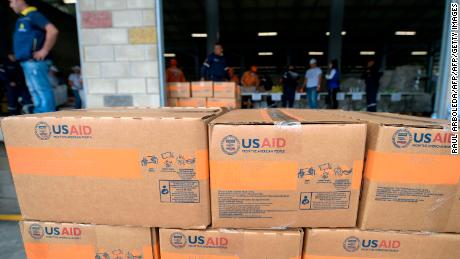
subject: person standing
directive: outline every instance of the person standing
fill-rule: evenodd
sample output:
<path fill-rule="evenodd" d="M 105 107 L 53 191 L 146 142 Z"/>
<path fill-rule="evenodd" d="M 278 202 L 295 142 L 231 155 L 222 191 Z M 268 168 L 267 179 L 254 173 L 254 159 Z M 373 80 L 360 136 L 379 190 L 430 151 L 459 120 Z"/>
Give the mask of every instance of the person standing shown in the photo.
<path fill-rule="evenodd" d="M 235 83 L 237 86 L 241 83 L 240 82 L 238 75 L 236 75 L 233 68 L 229 68 L 228 71 L 230 79 L 230 81 Z"/>
<path fill-rule="evenodd" d="M 366 95 L 367 107 L 367 111 L 372 112 L 376 112 L 377 110 L 377 96 L 381 74 L 374 60 L 369 60 L 366 69 L 360 78 L 364 79 L 366 87 Z"/>
<path fill-rule="evenodd" d="M 227 81 L 231 79 L 228 72 L 228 67 L 223 52 L 223 46 L 219 43 L 215 43 L 214 48 L 214 52 L 208 55 L 202 66 L 201 71 L 201 80 L 207 80 L 219 82 L 222 81 Z"/>
<path fill-rule="evenodd" d="M 328 71 L 325 77 L 327 81 L 328 94 L 328 98 L 329 108 L 333 109 L 337 109 L 338 108 L 337 95 L 340 89 L 340 75 L 338 67 L 338 59 L 334 59 L 330 61 Z"/>
<path fill-rule="evenodd" d="M 263 73 L 261 77 L 260 78 L 260 84 L 262 88 L 265 92 L 271 92 L 273 88 L 274 83 L 271 77 L 268 73 Z M 266 97 L 267 107 L 273 107 L 274 103 L 271 95 L 267 95 Z"/>
<path fill-rule="evenodd" d="M 281 80 L 280 80 L 283 85 L 283 87 L 282 106 L 291 108 L 294 107 L 296 88 L 297 90 L 298 84 L 299 74 L 295 72 L 294 71 L 294 66 L 290 65 L 289 65 L 287 70 L 282 76 Z"/>
<path fill-rule="evenodd" d="M 317 62 L 316 59 L 312 58 L 309 63 L 310 68 L 307 71 L 305 75 L 304 87 L 306 87 L 306 91 L 308 99 L 309 107 L 312 109 L 317 109 L 317 104 L 318 92 L 320 89 L 322 77 L 322 73 L 321 69 L 317 66 Z"/>
<path fill-rule="evenodd" d="M 84 97 L 84 93 L 83 82 L 81 75 L 81 68 L 78 66 L 73 66 L 72 69 L 73 73 L 69 75 L 68 82 L 72 90 L 75 100 L 74 108 L 76 109 L 80 109 L 84 106 L 82 101 Z"/>
<path fill-rule="evenodd" d="M 243 75 L 241 79 L 241 82 L 243 86 L 248 87 L 258 87 L 260 83 L 260 81 L 259 77 L 257 73 L 258 70 L 256 66 L 254 66 L 254 65 L 250 67 L 250 70 L 246 71 Z"/>
<path fill-rule="evenodd" d="M 177 67 L 177 60 L 175 59 L 171 59 L 169 63 L 170 63 L 170 65 L 166 71 L 166 82 L 170 83 L 171 82 L 185 82 L 186 80 L 183 71 Z"/>
<path fill-rule="evenodd" d="M 32 112 L 33 106 L 30 94 L 25 83 L 24 74 L 20 65 L 15 59 L 13 54 L 8 54 L 8 56 L 0 69 L 1 72 L 3 72 L 3 79 L 7 95 L 8 105 L 8 115 L 18 115 L 22 112 L 27 114 Z"/>
<path fill-rule="evenodd" d="M 255 87 L 256 91 L 260 83 L 259 77 L 257 73 L 257 67 L 253 64 L 248 71 L 244 72 L 242 77 L 241 80 L 242 87 Z M 251 96 L 243 96 L 242 99 L 242 104 L 243 108 L 252 108 L 252 105 Z"/>
<path fill-rule="evenodd" d="M 13 37 L 13 46 L 15 57 L 21 64 L 24 72 L 26 82 L 33 100 L 35 113 L 55 111 L 55 102 L 53 90 L 48 79 L 48 69 L 50 63 L 48 59 L 49 54 L 56 42 L 59 33 L 56 27 L 42 14 L 34 6 L 29 6 L 26 0 L 9 0 L 9 4 L 15 13 L 20 15 L 16 23 L 15 31 Z"/>
<path fill-rule="evenodd" d="M 53 66 L 50 66 L 48 73 L 48 78 L 51 85 L 53 89 L 54 89 L 58 88 L 61 82 L 60 81 L 58 77 L 59 70 L 56 66 L 52 65 Z"/>

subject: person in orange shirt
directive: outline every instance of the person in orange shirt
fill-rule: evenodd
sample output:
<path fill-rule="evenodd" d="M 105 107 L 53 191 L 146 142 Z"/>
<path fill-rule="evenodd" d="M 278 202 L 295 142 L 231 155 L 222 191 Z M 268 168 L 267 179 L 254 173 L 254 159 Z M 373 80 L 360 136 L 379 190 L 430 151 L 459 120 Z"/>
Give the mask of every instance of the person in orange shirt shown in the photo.
<path fill-rule="evenodd" d="M 257 73 L 257 67 L 253 65 L 253 66 L 250 67 L 250 70 L 245 72 L 242 77 L 241 81 L 242 85 L 248 87 L 253 86 L 258 87 L 260 82 L 259 77 Z"/>
<path fill-rule="evenodd" d="M 166 71 L 166 80 L 168 83 L 171 82 L 185 82 L 186 80 L 184 74 L 181 69 L 180 70 L 177 66 L 177 60 L 175 59 L 171 59 L 169 68 Z"/>
<path fill-rule="evenodd" d="M 241 83 L 243 87 L 255 87 L 256 89 L 259 87 L 260 81 L 259 77 L 257 73 L 257 67 L 254 65 L 252 65 L 249 70 L 244 73 L 241 79 Z M 242 99 L 242 107 L 245 108 L 252 108 L 253 106 L 250 96 L 243 96 Z"/>
<path fill-rule="evenodd" d="M 235 82 L 237 86 L 238 85 L 240 84 L 239 80 L 240 81 L 238 77 L 238 75 L 236 75 L 233 68 L 229 68 L 228 71 L 230 77 L 230 81 Z"/>

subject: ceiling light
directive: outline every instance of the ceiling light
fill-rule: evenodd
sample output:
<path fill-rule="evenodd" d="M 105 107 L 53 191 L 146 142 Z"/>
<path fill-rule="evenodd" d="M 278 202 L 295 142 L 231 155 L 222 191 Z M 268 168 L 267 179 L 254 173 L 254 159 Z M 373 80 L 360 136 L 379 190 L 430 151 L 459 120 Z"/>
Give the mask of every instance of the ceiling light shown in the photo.
<path fill-rule="evenodd" d="M 261 56 L 272 56 L 273 54 L 273 52 L 259 52 L 258 55 Z"/>
<path fill-rule="evenodd" d="M 276 36 L 279 34 L 276 32 L 258 32 L 258 36 L 262 36 L 260 37 L 267 36 Z"/>
<path fill-rule="evenodd" d="M 412 50 L 411 55 L 418 56 L 424 56 L 428 54 L 428 52 L 426 51 L 413 51 Z"/>
<path fill-rule="evenodd" d="M 318 51 L 312 51 L 308 52 L 308 55 L 315 56 L 319 56 L 324 55 L 324 52 Z"/>
<path fill-rule="evenodd" d="M 360 55 L 375 55 L 375 51 L 360 51 Z"/>
<path fill-rule="evenodd" d="M 176 57 L 176 54 L 174 53 L 164 53 L 164 57 Z"/>
<path fill-rule="evenodd" d="M 205 33 L 192 33 L 191 36 L 195 38 L 206 38 L 207 36 L 207 34 Z"/>
<path fill-rule="evenodd" d="M 62 1 L 66 4 L 76 4 L 76 0 L 64 0 Z"/>
<path fill-rule="evenodd" d="M 416 35 L 416 31 L 397 31 L 396 30 L 395 35 L 400 36 L 412 36 Z"/>
<path fill-rule="evenodd" d="M 342 31 L 341 34 L 343 36 L 344 36 L 348 33 L 346 31 Z M 330 36 L 330 32 L 328 30 L 325 34 L 326 36 Z"/>

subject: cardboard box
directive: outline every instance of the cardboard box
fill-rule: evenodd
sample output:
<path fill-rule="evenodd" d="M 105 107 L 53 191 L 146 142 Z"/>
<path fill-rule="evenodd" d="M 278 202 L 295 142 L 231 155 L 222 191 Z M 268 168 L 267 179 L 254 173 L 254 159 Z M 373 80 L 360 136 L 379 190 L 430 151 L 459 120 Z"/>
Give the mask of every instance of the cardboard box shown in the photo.
<path fill-rule="evenodd" d="M 303 259 L 358 259 L 363 258 L 374 259 L 378 258 L 385 259 L 460 259 L 460 235 L 454 234 L 443 234 L 412 232 L 392 232 L 362 231 L 355 229 L 308 229 L 306 232 Z"/>
<path fill-rule="evenodd" d="M 168 98 L 167 101 L 168 107 L 177 107 L 178 105 L 178 98 Z"/>
<path fill-rule="evenodd" d="M 191 82 L 191 85 L 192 97 L 213 97 L 213 82 L 211 81 L 194 81 L 196 82 Z"/>
<path fill-rule="evenodd" d="M 168 97 L 173 98 L 184 98 L 191 97 L 190 83 L 188 82 L 176 82 L 172 83 L 168 83 L 167 86 L 168 93 Z"/>
<path fill-rule="evenodd" d="M 241 107 L 241 102 L 239 99 L 233 98 L 207 98 L 207 107 L 223 107 L 235 109 Z"/>
<path fill-rule="evenodd" d="M 368 123 L 367 154 L 364 175 L 364 186 L 360 208 L 359 225 L 362 229 L 400 230 L 430 231 L 439 232 L 460 232 L 460 156 L 450 155 L 450 133 L 447 121 L 382 113 L 373 114 L 356 112 L 345 114 Z"/>
<path fill-rule="evenodd" d="M 235 258 L 242 259 L 301 259 L 303 232 L 301 229 L 289 230 L 256 230 L 214 229 L 198 231 L 191 230 L 169 229 L 160 229 L 160 247 L 162 259 L 187 259 L 191 258 L 210 259 L 231 259 Z"/>
<path fill-rule="evenodd" d="M 235 82 L 214 82 L 213 85 L 214 97 L 217 98 L 236 98 L 237 96 L 237 86 Z"/>
<path fill-rule="evenodd" d="M 189 228 L 205 228 L 210 222 L 209 182 L 207 132 L 207 123 L 219 113 L 220 109 L 167 108 L 159 109 L 139 108 L 133 109 L 119 108 L 79 110 L 9 117 L 2 120 L 2 125 L 7 153 L 22 215 L 25 219 L 58 222 L 72 222 L 115 225 L 154 226 Z"/>
<path fill-rule="evenodd" d="M 361 183 L 366 131 L 366 123 L 338 116 L 331 116 L 321 112 L 303 109 L 261 109 L 259 110 L 233 110 L 212 121 L 210 131 L 210 153 L 212 217 L 212 227 L 248 228 L 317 227 L 355 227 L 356 223 L 359 196 Z"/>
<path fill-rule="evenodd" d="M 177 106 L 182 107 L 206 107 L 206 98 L 179 98 L 178 101 Z"/>
<path fill-rule="evenodd" d="M 79 224 L 26 221 L 20 223 L 20 228 L 26 254 L 28 259 L 56 259 L 67 258 L 90 259 L 122 258 L 139 259 L 159 259 L 158 250 L 158 240 L 156 230 L 146 227 L 135 227 Z"/>

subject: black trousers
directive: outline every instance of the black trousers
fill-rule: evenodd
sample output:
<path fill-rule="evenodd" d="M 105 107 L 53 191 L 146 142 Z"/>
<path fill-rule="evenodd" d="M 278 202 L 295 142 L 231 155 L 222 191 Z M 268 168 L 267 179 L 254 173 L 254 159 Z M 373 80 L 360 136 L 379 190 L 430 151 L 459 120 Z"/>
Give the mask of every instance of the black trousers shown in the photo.
<path fill-rule="evenodd" d="M 291 108 L 294 107 L 295 97 L 296 89 L 294 88 L 287 87 L 283 87 L 282 106 L 282 107 L 287 107 Z"/>
<path fill-rule="evenodd" d="M 340 89 L 337 87 L 332 89 L 328 88 L 328 104 L 330 109 L 336 109 L 338 108 L 337 93 L 338 93 Z"/>
<path fill-rule="evenodd" d="M 378 85 L 368 84 L 366 86 L 366 95 L 367 107 L 367 111 L 372 112 L 376 112 L 377 110 L 377 99 Z"/>
<path fill-rule="evenodd" d="M 20 115 L 22 106 L 29 106 L 29 109 L 32 107 L 32 103 L 31 96 L 28 90 L 25 86 L 20 85 L 14 86 L 12 86 L 8 84 L 6 87 L 7 96 L 8 104 L 8 111 L 9 115 Z M 19 103 L 19 97 L 21 97 L 21 103 Z M 28 113 L 32 112 L 29 110 Z"/>

